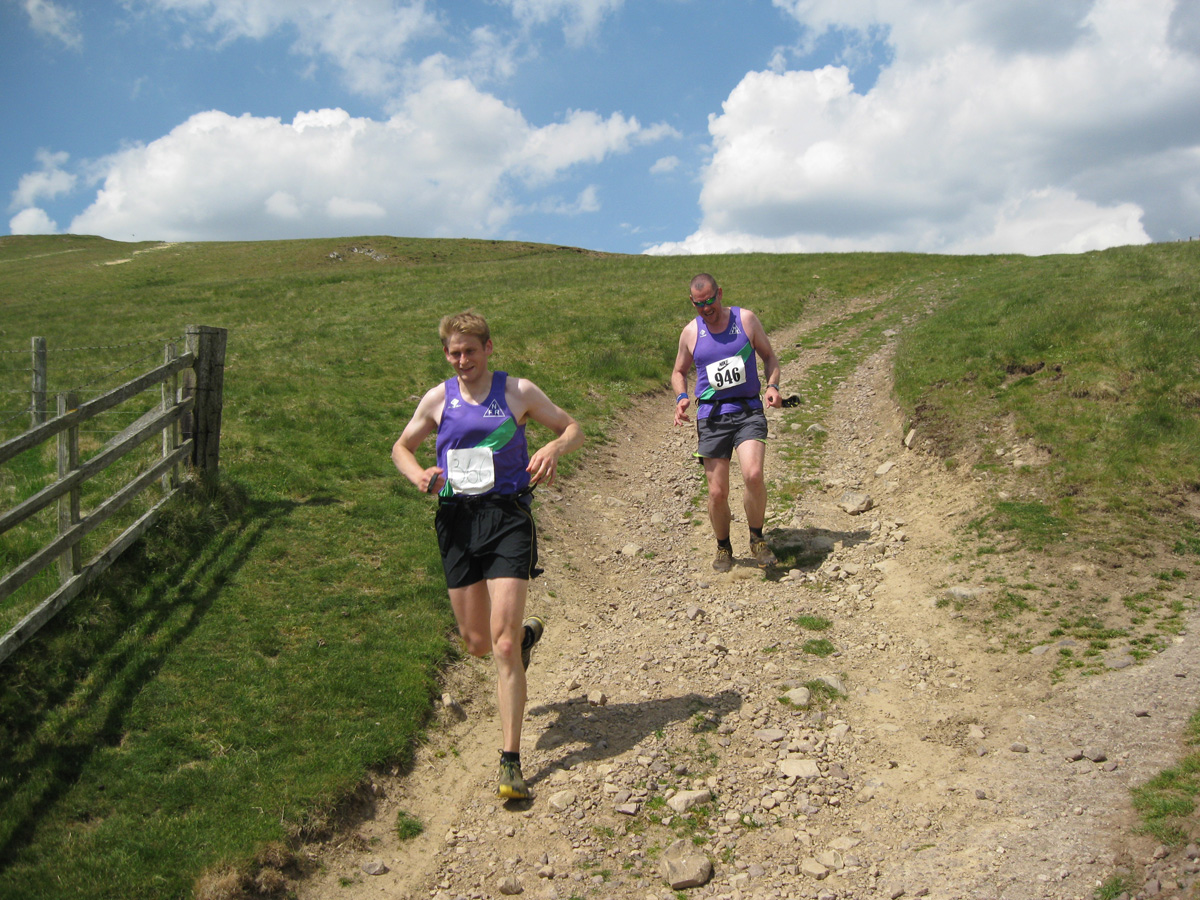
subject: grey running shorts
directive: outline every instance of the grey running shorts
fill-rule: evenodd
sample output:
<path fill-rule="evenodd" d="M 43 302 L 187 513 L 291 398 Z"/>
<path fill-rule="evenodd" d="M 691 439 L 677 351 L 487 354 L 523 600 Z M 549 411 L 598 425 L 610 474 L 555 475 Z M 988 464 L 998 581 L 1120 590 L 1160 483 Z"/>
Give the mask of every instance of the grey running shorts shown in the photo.
<path fill-rule="evenodd" d="M 738 410 L 723 414 L 714 414 L 702 419 L 697 419 L 698 447 L 695 455 L 700 458 L 731 459 L 734 449 L 743 442 L 749 440 L 757 440 L 765 442 L 767 438 L 767 421 L 762 408 L 761 409 Z"/>

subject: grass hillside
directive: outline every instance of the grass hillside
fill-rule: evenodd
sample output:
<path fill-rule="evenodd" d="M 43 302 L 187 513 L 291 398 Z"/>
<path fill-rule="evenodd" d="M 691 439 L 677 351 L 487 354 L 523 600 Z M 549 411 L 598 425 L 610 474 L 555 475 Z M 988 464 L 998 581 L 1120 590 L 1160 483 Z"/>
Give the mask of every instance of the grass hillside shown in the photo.
<path fill-rule="evenodd" d="M 432 505 L 396 474 L 388 453 L 423 390 L 449 375 L 435 331 L 440 316 L 472 307 L 490 320 L 496 348 L 493 365 L 532 378 L 580 421 L 593 445 L 614 437 L 613 422 L 632 396 L 665 389 L 680 327 L 692 316 L 686 282 L 700 270 L 716 275 L 730 304 L 752 307 L 771 331 L 817 308 L 841 309 L 860 296 L 883 299 L 854 323 L 865 351 L 898 330 L 897 392 L 912 423 L 952 465 L 989 475 L 1002 433 L 1036 446 L 1045 463 L 1020 471 L 1027 485 L 1019 502 L 1000 496 L 975 528 L 1051 552 L 1067 547 L 1120 557 L 1151 545 L 1178 552 L 1181 566 L 1196 564 L 1200 481 L 1200 244 L 1158 245 L 1063 257 L 940 257 L 906 254 L 772 255 L 672 258 L 606 255 L 565 247 L 490 241 L 371 238 L 245 243 L 123 244 L 86 236 L 0 237 L 0 439 L 25 428 L 30 338 L 45 337 L 50 348 L 50 391 L 101 392 L 154 365 L 190 323 L 228 328 L 221 486 L 194 493 L 91 591 L 0 667 L 0 898 L 184 897 L 203 872 L 278 851 L 289 838 L 325 829 L 372 766 L 402 765 L 426 722 L 438 666 L 456 651 L 431 527 Z M 52 447 L 0 469 L 0 503 L 5 509 L 42 485 Z M 0 560 L 6 570 L 27 555 L 34 534 L 0 536 Z M 36 600 L 37 584 L 0 605 L 0 623 L 6 631 Z M 822 387 L 808 386 L 804 397 L 817 416 L 837 374 Z M 586 452 L 564 461 L 566 470 L 589 463 Z"/>

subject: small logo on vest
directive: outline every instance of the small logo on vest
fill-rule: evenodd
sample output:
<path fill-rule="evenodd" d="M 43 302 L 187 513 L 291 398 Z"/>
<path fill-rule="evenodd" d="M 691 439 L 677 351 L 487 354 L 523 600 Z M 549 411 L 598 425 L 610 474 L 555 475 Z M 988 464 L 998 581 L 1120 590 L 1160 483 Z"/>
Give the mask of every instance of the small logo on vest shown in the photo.
<path fill-rule="evenodd" d="M 449 404 L 452 409 L 458 409 L 462 404 L 458 398 L 452 398 Z"/>
<path fill-rule="evenodd" d="M 506 418 L 506 413 L 497 401 L 493 400 L 484 414 L 484 418 Z"/>

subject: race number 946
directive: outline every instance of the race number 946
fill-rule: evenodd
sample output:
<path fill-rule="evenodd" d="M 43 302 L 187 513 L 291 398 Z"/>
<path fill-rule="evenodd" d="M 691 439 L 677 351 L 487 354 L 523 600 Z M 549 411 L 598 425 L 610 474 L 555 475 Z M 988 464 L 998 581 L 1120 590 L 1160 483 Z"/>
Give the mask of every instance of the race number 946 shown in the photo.
<path fill-rule="evenodd" d="M 739 357 L 734 356 L 709 364 L 706 368 L 706 372 L 709 383 L 715 390 L 722 390 L 743 384 L 746 380 L 745 362 Z"/>

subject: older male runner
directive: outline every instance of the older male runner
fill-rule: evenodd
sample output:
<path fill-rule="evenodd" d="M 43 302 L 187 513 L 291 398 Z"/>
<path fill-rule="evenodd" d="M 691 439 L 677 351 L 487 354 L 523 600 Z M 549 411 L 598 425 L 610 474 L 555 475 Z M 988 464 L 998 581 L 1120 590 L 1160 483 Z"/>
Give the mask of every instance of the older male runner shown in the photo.
<path fill-rule="evenodd" d="M 698 446 L 696 455 L 704 465 L 708 489 L 708 513 L 718 548 L 712 565 L 719 573 L 731 570 L 733 559 L 730 535 L 729 477 L 731 457 L 736 452 L 744 484 L 744 507 L 750 534 L 750 552 L 761 568 L 778 564 L 763 535 L 767 498 L 763 471 L 767 425 L 760 393 L 758 359 L 762 360 L 767 382 L 764 397 L 767 407 L 780 408 L 780 364 L 758 318 L 749 309 L 723 306 L 722 290 L 710 274 L 698 274 L 689 285 L 689 299 L 697 315 L 682 330 L 671 381 L 677 396 L 673 423 L 678 426 L 689 420 L 688 372 L 695 366 Z"/>

